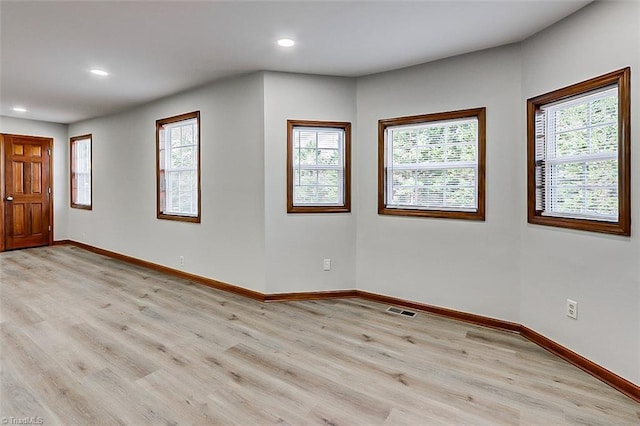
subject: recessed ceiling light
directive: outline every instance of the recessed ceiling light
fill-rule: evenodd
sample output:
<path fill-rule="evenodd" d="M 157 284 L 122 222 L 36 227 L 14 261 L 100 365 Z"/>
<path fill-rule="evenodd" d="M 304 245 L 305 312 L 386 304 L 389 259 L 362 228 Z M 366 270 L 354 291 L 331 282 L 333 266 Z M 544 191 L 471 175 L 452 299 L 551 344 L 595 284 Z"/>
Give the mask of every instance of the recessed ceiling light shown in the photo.
<path fill-rule="evenodd" d="M 284 39 L 280 39 L 277 41 L 278 45 L 282 46 L 283 47 L 290 47 L 294 46 L 295 42 L 294 40 L 286 38 L 282 38 Z"/>
<path fill-rule="evenodd" d="M 26 112 L 27 110 L 26 108 L 17 106 L 15 107 L 13 107 L 13 111 L 18 112 Z"/>
<path fill-rule="evenodd" d="M 92 69 L 89 71 L 93 74 L 100 76 L 108 76 L 109 74 L 109 73 L 103 70 L 97 69 Z"/>

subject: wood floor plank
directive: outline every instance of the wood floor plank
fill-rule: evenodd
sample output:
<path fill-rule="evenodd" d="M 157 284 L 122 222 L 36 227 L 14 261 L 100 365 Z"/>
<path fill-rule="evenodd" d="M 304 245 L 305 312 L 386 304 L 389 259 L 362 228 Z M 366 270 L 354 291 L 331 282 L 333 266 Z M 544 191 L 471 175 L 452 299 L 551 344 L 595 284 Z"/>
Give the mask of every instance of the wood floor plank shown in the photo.
<path fill-rule="evenodd" d="M 208 399 L 209 394 L 214 392 L 219 388 L 212 381 L 205 386 L 201 382 L 198 387 L 186 382 L 179 376 L 165 370 L 159 370 L 136 381 L 136 387 L 143 391 L 145 395 L 153 397 L 172 412 L 179 413 L 178 424 L 225 424 L 227 419 L 222 411 L 213 406 Z"/>
<path fill-rule="evenodd" d="M 48 321 L 44 321 L 31 326 L 22 328 L 23 333 L 30 338 L 33 342 L 37 342 L 38 349 L 45 353 L 50 354 L 55 354 L 55 361 L 69 373 L 74 376 L 77 380 L 81 380 L 88 375 L 101 370 L 107 367 L 107 363 L 101 360 L 92 353 L 87 347 L 77 340 L 72 338 L 64 332 L 70 325 L 58 320 L 53 319 Z"/>
<path fill-rule="evenodd" d="M 173 424 L 178 424 L 178 417 L 181 413 L 174 411 L 151 394 L 142 393 L 133 383 L 113 372 L 109 367 L 85 377 L 82 388 L 86 390 L 85 396 L 108 412 L 117 415 L 117 422 L 127 425 L 158 424 L 168 425 Z"/>
<path fill-rule="evenodd" d="M 45 424 L 217 424 L 456 425 L 640 425 L 640 405 L 573 366 L 515 334 L 475 326 L 421 312 L 413 319 L 385 313 L 386 306 L 363 299 L 296 301 L 281 303 L 262 303 L 68 246 L 57 246 L 0 253 L 0 380 L 0 416 L 19 418 L 41 416 Z"/>
<path fill-rule="evenodd" d="M 15 418 L 24 418 L 28 417 L 48 419 L 50 424 L 60 424 L 57 415 L 49 410 L 37 393 L 32 390 L 22 375 L 18 374 L 11 365 L 7 365 L 3 362 L 3 367 L 0 373 L 0 412 L 5 413 L 10 413 Z"/>
<path fill-rule="evenodd" d="M 70 337 L 78 341 L 90 349 L 97 358 L 111 366 L 114 366 L 116 370 L 129 379 L 134 380 L 147 375 L 159 368 L 156 364 L 150 362 L 146 355 L 131 349 L 112 337 L 87 323 L 73 325 L 68 331 Z"/>

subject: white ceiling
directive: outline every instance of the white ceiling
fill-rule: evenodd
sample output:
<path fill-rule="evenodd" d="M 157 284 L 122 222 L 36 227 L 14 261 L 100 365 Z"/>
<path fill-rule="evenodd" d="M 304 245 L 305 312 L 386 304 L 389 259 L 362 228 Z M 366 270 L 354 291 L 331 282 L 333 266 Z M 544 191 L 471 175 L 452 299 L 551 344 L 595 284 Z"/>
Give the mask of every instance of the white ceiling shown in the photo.
<path fill-rule="evenodd" d="M 360 76 L 435 60 L 464 53 L 520 41 L 585 6 L 590 0 L 414 1 L 177 1 L 2 1 L 0 5 L 1 70 L 0 89 L 0 111 L 2 115 L 65 123 L 108 114 L 228 76 L 262 70 L 270 70 L 345 76 Z M 276 46 L 276 38 L 290 37 L 298 42 L 289 50 Z M 112 74 L 102 79 L 87 72 L 90 68 L 103 68 Z M 16 113 L 11 109 L 17 105 L 27 107 L 27 113 Z"/>

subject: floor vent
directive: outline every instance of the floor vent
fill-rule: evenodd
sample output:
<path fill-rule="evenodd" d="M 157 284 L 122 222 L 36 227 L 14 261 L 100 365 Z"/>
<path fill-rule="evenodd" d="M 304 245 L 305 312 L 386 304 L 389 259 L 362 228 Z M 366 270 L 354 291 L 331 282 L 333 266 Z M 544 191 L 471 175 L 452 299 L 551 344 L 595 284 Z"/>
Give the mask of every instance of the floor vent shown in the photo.
<path fill-rule="evenodd" d="M 390 313 L 406 316 L 412 318 L 413 318 L 418 314 L 415 312 L 406 310 L 390 306 L 391 307 L 388 307 L 386 311 Z"/>

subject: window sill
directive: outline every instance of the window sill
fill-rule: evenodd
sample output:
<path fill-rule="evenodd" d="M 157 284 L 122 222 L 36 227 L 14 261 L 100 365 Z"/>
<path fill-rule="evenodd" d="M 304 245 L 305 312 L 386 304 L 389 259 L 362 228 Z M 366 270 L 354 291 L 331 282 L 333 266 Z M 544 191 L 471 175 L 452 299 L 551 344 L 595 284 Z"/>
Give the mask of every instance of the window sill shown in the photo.
<path fill-rule="evenodd" d="M 201 221 L 199 216 L 194 217 L 190 216 L 185 216 L 173 215 L 162 213 L 158 213 L 156 218 L 160 219 L 176 221 L 195 223 L 200 223 Z"/>
<path fill-rule="evenodd" d="M 72 204 L 71 203 L 70 207 L 76 209 L 88 210 L 92 210 L 92 205 L 91 205 Z"/>
<path fill-rule="evenodd" d="M 586 219 L 563 218 L 559 217 L 543 216 L 539 214 L 530 214 L 528 218 L 528 223 L 538 225 L 548 226 L 578 230 L 624 236 L 630 236 L 630 223 L 614 222 L 608 222 Z"/>
<path fill-rule="evenodd" d="M 287 213 L 348 213 L 351 211 L 350 206 L 288 206 Z"/>
<path fill-rule="evenodd" d="M 465 220 L 485 221 L 485 215 L 484 210 L 479 210 L 475 212 L 456 211 L 436 210 L 405 209 L 397 208 L 389 208 L 384 206 L 380 206 L 377 213 L 381 215 L 402 216 L 420 217 L 443 218 Z"/>

